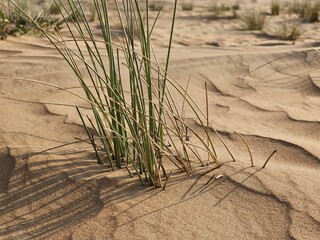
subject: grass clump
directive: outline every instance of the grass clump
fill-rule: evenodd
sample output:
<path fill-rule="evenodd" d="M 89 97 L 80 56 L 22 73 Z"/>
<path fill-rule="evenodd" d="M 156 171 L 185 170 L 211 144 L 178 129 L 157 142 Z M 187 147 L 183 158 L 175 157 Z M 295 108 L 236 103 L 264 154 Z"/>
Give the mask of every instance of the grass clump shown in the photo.
<path fill-rule="evenodd" d="M 306 1 L 302 3 L 301 2 L 297 2 L 295 1 L 289 8 L 289 14 L 296 14 L 302 19 L 306 22 L 309 23 L 318 22 L 319 20 L 319 11 L 320 5 L 318 1 L 314 2 Z"/>
<path fill-rule="evenodd" d="M 240 9 L 240 5 L 238 4 L 234 4 L 234 6 L 233 4 L 231 8 L 232 10 L 233 18 L 237 18 L 238 17 L 238 13 L 237 13 Z"/>
<path fill-rule="evenodd" d="M 301 35 L 301 33 L 299 25 L 295 24 L 289 24 L 283 23 L 281 27 L 279 33 L 280 38 L 284 40 L 287 40 L 295 42 Z"/>
<path fill-rule="evenodd" d="M 219 15 L 220 11 L 220 10 L 219 6 L 215 3 L 214 3 L 209 7 L 209 11 L 212 12 L 214 12 L 215 15 Z"/>
<path fill-rule="evenodd" d="M 300 14 L 303 8 L 303 4 L 302 4 L 299 2 L 295 1 L 289 5 L 288 12 L 290 14 Z"/>
<path fill-rule="evenodd" d="M 300 12 L 300 17 L 306 21 L 308 23 L 318 22 L 319 20 L 319 2 L 312 3 L 308 1 L 303 4 L 303 7 Z"/>
<path fill-rule="evenodd" d="M 271 4 L 271 15 L 279 15 L 280 13 L 280 5 L 279 1 L 275 1 L 273 0 Z"/>
<path fill-rule="evenodd" d="M 148 9 L 149 7 L 150 11 L 154 11 L 158 12 L 162 10 L 163 6 L 163 2 L 162 4 L 158 2 L 151 2 L 153 3 L 148 3 Z"/>
<path fill-rule="evenodd" d="M 23 35 L 31 31 L 36 32 L 37 30 L 34 23 L 48 30 L 50 29 L 57 30 L 62 26 L 59 20 L 53 21 L 49 14 L 45 9 L 47 5 L 46 4 L 41 8 L 36 1 L 18 0 L 14 1 L 0 2 L 0 38 L 5 39 L 8 35 L 12 35 L 17 36 Z M 30 18 L 31 19 L 27 19 L 23 16 L 27 13 Z"/>
<path fill-rule="evenodd" d="M 112 34 L 112 24 L 109 17 L 110 11 L 107 2 L 103 0 L 93 0 L 98 21 L 100 25 L 102 39 L 98 39 L 94 33 L 96 29 L 91 26 L 83 10 L 81 3 L 68 0 L 66 6 L 59 0 L 60 9 L 63 19 L 67 19 L 72 15 L 77 16 L 70 21 L 64 21 L 72 39 L 67 41 L 48 32 L 35 22 L 34 23 L 52 43 L 64 58 L 76 76 L 83 89 L 85 101 L 89 103 L 91 108 L 91 115 L 83 115 L 80 108 L 76 108 L 84 128 L 88 136 L 88 140 L 83 140 L 91 144 L 99 164 L 104 164 L 113 169 L 126 167 L 131 176 L 137 175 L 142 183 L 146 182 L 157 187 L 164 186 L 171 174 L 167 174 L 166 165 L 170 161 L 177 169 L 189 175 L 193 173 L 193 159 L 206 166 L 199 153 L 204 152 L 209 156 L 208 163 L 214 163 L 217 168 L 220 164 L 209 132 L 211 128 L 216 133 L 234 160 L 234 158 L 219 134 L 207 120 L 205 115 L 188 94 L 186 90 L 175 81 L 168 73 L 177 4 L 175 0 L 173 10 L 165 62 L 162 67 L 157 62 L 152 43 L 152 34 L 156 22 L 151 22 L 149 15 L 150 6 L 147 0 L 144 4 L 137 0 L 130 0 L 114 1 L 118 17 L 121 24 L 123 33 L 120 41 Z M 204 133 L 205 138 L 190 127 L 183 117 L 183 106 L 188 107 Z M 182 101 L 182 105 L 172 96 L 177 96 Z M 27 14 L 25 17 L 32 21 Z M 188 133 L 193 134 L 191 139 Z"/>
<path fill-rule="evenodd" d="M 229 5 L 226 5 L 222 3 L 220 6 L 221 13 L 222 12 L 230 11 L 231 9 Z"/>
<path fill-rule="evenodd" d="M 215 4 L 217 3 L 212 3 L 210 7 L 209 6 L 209 11 L 214 12 L 214 15 L 218 15 L 224 12 L 230 11 L 231 9 L 229 5 L 226 5 L 223 3 L 219 5 Z"/>
<path fill-rule="evenodd" d="M 240 8 L 240 5 L 238 4 L 230 5 L 232 6 L 222 3 L 219 5 L 213 2 L 210 6 L 209 9 L 209 11 L 214 13 L 214 16 L 217 16 L 226 12 L 232 11 L 232 15 L 234 19 L 235 18 L 239 15 L 237 13 Z"/>
<path fill-rule="evenodd" d="M 247 30 L 262 30 L 265 22 L 265 16 L 264 16 L 260 13 L 253 12 L 249 11 L 247 11 L 243 13 L 240 18 L 241 18 L 243 25 Z"/>
<path fill-rule="evenodd" d="M 60 9 L 58 5 L 54 0 L 50 5 L 48 9 L 48 11 L 49 13 L 55 15 L 53 14 L 58 14 L 60 13 Z"/>
<path fill-rule="evenodd" d="M 238 11 L 239 9 L 240 11 L 240 5 L 238 4 L 233 4 L 231 8 L 234 10 Z"/>
<path fill-rule="evenodd" d="M 4 13 L 1 10 L 0 12 L 0 40 L 2 40 L 6 38 L 8 34 L 8 25 L 9 21 L 6 17 Z"/>
<path fill-rule="evenodd" d="M 192 11 L 193 9 L 193 2 L 192 1 L 188 2 L 189 1 L 183 1 L 181 7 L 182 5 L 182 10 L 185 11 Z"/>

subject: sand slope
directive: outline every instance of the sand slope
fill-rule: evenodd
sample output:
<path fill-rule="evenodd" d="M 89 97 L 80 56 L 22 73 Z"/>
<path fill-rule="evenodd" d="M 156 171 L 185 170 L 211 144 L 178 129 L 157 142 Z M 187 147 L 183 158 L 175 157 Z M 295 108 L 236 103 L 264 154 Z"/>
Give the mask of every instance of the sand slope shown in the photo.
<path fill-rule="evenodd" d="M 238 35 L 228 30 L 222 47 L 215 47 L 202 43 L 215 34 L 196 33 L 186 39 L 184 28 L 177 28 L 170 68 L 170 72 L 182 86 L 186 86 L 190 75 L 189 95 L 205 110 L 204 82 L 208 82 L 210 120 L 231 148 L 237 161 L 233 162 L 219 141 L 215 139 L 218 155 L 224 164 L 222 168 L 201 176 L 208 169 L 196 165 L 196 174 L 192 178 L 175 171 L 165 191 L 147 186 L 141 186 L 137 179 L 130 179 L 125 169 L 109 173 L 104 166 L 97 165 L 89 145 L 79 143 L 59 148 L 52 147 L 75 141 L 75 137 L 86 137 L 72 104 L 86 106 L 82 101 L 58 89 L 45 85 L 17 80 L 21 77 L 44 81 L 81 93 L 77 81 L 58 53 L 43 40 L 35 37 L 10 38 L 0 42 L 0 75 L 11 79 L 0 79 L 0 239 L 316 239 L 320 234 L 320 170 L 320 107 L 319 56 L 318 49 L 305 42 L 299 42 L 295 45 L 255 46 L 239 43 L 232 47 L 230 42 L 237 43 Z M 188 14 L 197 15 L 202 8 L 200 3 L 198 9 L 190 13 L 181 12 L 176 23 L 188 26 L 202 22 L 201 18 L 192 18 Z M 166 28 L 155 33 L 155 45 L 160 61 L 165 57 L 164 43 Z M 234 131 L 242 133 L 253 151 L 255 167 L 251 167 L 249 155 L 243 142 L 235 135 Z M 202 135 L 198 125 L 187 110 L 186 115 L 190 124 Z M 274 149 L 278 150 L 265 169 L 261 169 L 266 159 Z M 208 22 L 222 31 L 219 21 Z M 251 34 L 248 39 L 255 43 L 256 38 Z M 50 148 L 54 149 L 42 154 L 36 154 Z M 231 30 L 237 23 L 229 22 Z M 258 43 L 265 43 L 263 38 Z"/>

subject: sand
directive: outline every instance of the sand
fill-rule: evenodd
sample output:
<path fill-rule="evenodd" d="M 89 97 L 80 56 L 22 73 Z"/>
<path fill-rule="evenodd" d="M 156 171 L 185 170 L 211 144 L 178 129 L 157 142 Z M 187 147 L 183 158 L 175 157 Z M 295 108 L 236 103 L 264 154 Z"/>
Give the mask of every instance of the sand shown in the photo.
<path fill-rule="evenodd" d="M 295 43 L 272 37 L 281 22 L 296 18 L 283 13 L 279 16 L 267 16 L 266 33 L 242 30 L 240 21 L 227 15 L 213 17 L 206 9 L 210 1 L 194 1 L 194 9 L 190 12 L 178 11 L 169 73 L 184 87 L 191 76 L 189 94 L 205 110 L 205 98 L 204 83 L 208 82 L 210 122 L 221 134 L 230 147 L 237 161 L 233 162 L 221 143 L 214 137 L 219 157 L 224 164 L 221 168 L 204 175 L 199 174 L 211 169 L 195 165 L 195 175 L 190 177 L 178 171 L 174 172 L 165 190 L 141 185 L 137 178 L 130 178 L 125 169 L 112 172 L 97 164 L 90 146 L 80 143 L 58 148 L 53 147 L 75 141 L 75 137 L 86 138 L 73 105 L 86 105 L 83 101 L 58 89 L 46 85 L 18 80 L 17 78 L 31 78 L 60 86 L 81 94 L 77 80 L 62 58 L 46 40 L 35 36 L 10 37 L 0 43 L 0 239 L 201 239 L 318 239 L 320 235 L 320 77 L 319 48 L 316 39 L 320 39 L 318 23 L 301 25 L 303 34 Z M 161 63 L 164 59 L 168 40 L 170 5 L 166 5 L 153 36 L 154 46 Z M 269 11 L 270 1 L 244 1 L 239 1 L 240 6 Z M 252 168 L 247 148 L 235 132 L 242 134 L 252 150 L 255 164 Z M 192 127 L 203 134 L 189 111 L 185 113 Z M 277 151 L 265 168 L 261 168 L 267 158 L 275 148 Z M 54 148 L 42 154 L 35 154 L 50 148 Z"/>

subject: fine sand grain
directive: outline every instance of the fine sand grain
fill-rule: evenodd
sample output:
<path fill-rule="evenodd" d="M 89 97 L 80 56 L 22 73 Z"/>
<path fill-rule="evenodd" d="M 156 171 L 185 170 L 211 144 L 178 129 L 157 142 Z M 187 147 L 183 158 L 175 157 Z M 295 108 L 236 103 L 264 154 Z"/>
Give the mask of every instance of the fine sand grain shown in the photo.
<path fill-rule="evenodd" d="M 60 148 L 54 147 L 75 141 L 75 137 L 85 139 L 86 135 L 80 124 L 74 105 L 88 107 L 85 102 L 59 89 L 34 82 L 23 81 L 18 78 L 29 78 L 60 86 L 78 94 L 82 94 L 77 80 L 60 55 L 43 39 L 34 36 L 10 37 L 0 43 L 0 239 L 226 239 L 319 239 L 320 232 L 320 49 L 315 39 L 320 39 L 318 23 L 302 25 L 303 35 L 295 43 L 272 37 L 281 21 L 297 17 L 284 14 L 274 17 L 266 16 L 266 33 L 243 31 L 240 20 L 231 18 L 231 12 L 217 17 L 206 10 L 211 1 L 193 1 L 194 9 L 189 12 L 179 10 L 175 29 L 171 63 L 168 72 L 185 88 L 190 77 L 188 93 L 205 112 L 205 81 L 208 85 L 210 121 L 230 147 L 237 161 L 233 162 L 221 143 L 214 137 L 218 154 L 223 164 L 221 168 L 203 175 L 210 167 L 202 167 L 195 163 L 195 175 L 190 177 L 174 170 L 165 190 L 141 185 L 135 177 L 131 179 L 125 169 L 111 172 L 96 163 L 95 156 L 89 145 L 80 142 Z M 160 62 L 164 62 L 170 21 L 170 4 L 165 6 L 153 36 L 154 46 Z M 268 12 L 271 1 L 239 1 L 240 7 Z M 189 124 L 205 138 L 204 132 L 186 107 L 185 116 Z M 250 156 L 243 141 L 234 132 L 240 133 L 251 148 L 255 167 L 251 167 Z M 278 150 L 266 166 L 261 168 L 273 150 Z M 232 0 L 216 2 L 234 4 Z M 51 147 L 47 152 L 36 154 Z"/>

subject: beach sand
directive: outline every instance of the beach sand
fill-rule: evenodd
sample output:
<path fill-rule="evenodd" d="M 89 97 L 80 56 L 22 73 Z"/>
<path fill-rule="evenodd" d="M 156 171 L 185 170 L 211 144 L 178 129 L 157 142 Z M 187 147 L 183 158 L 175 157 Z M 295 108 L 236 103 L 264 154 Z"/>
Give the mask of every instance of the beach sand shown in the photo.
<path fill-rule="evenodd" d="M 95 156 L 90 146 L 83 142 L 59 148 L 53 147 L 75 141 L 75 137 L 86 138 L 85 132 L 80 124 L 74 105 L 86 106 L 82 100 L 51 86 L 19 80 L 25 78 L 43 81 L 81 94 L 78 81 L 59 53 L 45 39 L 35 36 L 9 37 L 0 43 L 0 76 L 13 78 L 0 80 L 0 239 L 226 239 L 320 239 L 320 64 L 319 43 L 314 39 L 320 39 L 319 23 L 301 24 L 302 36 L 295 43 L 274 37 L 281 22 L 297 19 L 295 15 L 266 16 L 265 32 L 243 30 L 240 20 L 232 18 L 231 12 L 215 16 L 208 10 L 211 0 L 193 1 L 194 8 L 191 12 L 178 10 L 169 71 L 179 84 L 186 86 L 190 77 L 188 92 L 205 112 L 205 81 L 208 85 L 210 121 L 230 147 L 236 159 L 234 163 L 217 137 L 213 137 L 222 167 L 204 175 L 200 175 L 211 168 L 195 164 L 195 175 L 190 177 L 178 171 L 174 171 L 165 190 L 141 185 L 137 178 L 130 178 L 126 170 L 122 169 L 112 172 L 96 163 Z M 152 38 L 160 63 L 164 62 L 168 38 L 172 5 L 168 4 L 164 8 Z M 270 12 L 270 1 L 260 1 L 238 0 L 240 7 Z M 254 167 L 251 167 L 249 154 L 244 143 L 234 132 L 238 132 L 246 139 L 254 157 Z M 185 112 L 191 126 L 205 136 L 189 110 Z M 277 150 L 266 166 L 261 168 L 273 150 Z M 217 2 L 234 4 L 232 0 Z M 50 148 L 54 148 L 44 153 L 35 154 Z"/>

